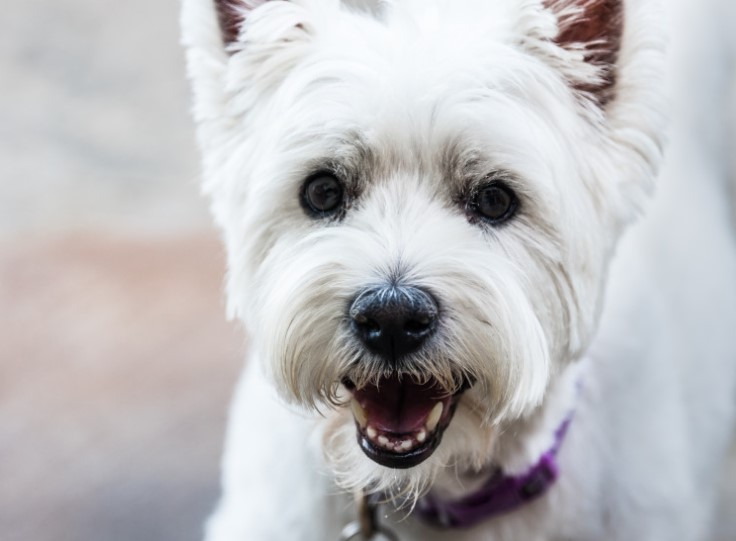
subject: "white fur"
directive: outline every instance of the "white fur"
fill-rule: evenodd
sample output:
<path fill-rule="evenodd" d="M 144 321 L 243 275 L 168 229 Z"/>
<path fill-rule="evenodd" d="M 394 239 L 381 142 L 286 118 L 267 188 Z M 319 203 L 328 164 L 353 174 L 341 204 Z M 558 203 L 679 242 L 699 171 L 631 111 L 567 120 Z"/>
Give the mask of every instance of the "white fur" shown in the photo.
<path fill-rule="evenodd" d="M 412 498 L 428 488 L 447 497 L 465 493 L 491 463 L 521 473 L 551 445 L 555 429 L 573 408 L 576 414 L 560 456 L 562 478 L 544 498 L 469 531 L 436 532 L 400 509 L 386 519 L 404 540 L 587 540 L 693 541 L 706 539 L 720 464 L 729 440 L 736 400 L 736 252 L 726 189 L 725 125 L 712 120 L 725 117 L 726 40 L 727 5 L 713 0 L 694 8 L 679 0 L 667 25 L 655 0 L 628 0 L 615 99 L 604 109 L 572 88 L 600 76 L 575 47 L 564 49 L 553 43 L 558 20 L 536 0 L 391 0 L 381 20 L 333 0 L 271 1 L 249 14 L 239 42 L 225 51 L 210 0 L 184 0 L 183 25 L 207 192 L 228 249 L 227 291 L 231 313 L 243 320 L 250 336 L 248 364 L 234 401 L 224 462 L 224 498 L 208 526 L 207 541 L 335 539 L 354 511 L 347 490 L 367 487 Z M 475 378 L 435 454 L 415 469 L 391 470 L 371 462 L 359 449 L 339 379 L 347 373 L 363 383 L 381 376 L 377 361 L 356 346 L 342 326 L 347 302 L 361 289 L 393 277 L 432 290 L 446 309 L 436 346 L 415 355 L 410 373 L 421 376 L 420 366 L 453 390 L 463 374 Z M 471 224 L 452 201 L 451 191 L 500 169 L 523 200 L 523 213 L 500 229 Z M 302 180 L 324 159 L 339 165 L 360 195 L 339 224 L 313 220 L 301 209 L 298 196 Z M 675 89 L 671 129 L 664 129 L 664 88 Z M 669 143 L 655 199 L 649 203 L 666 137 Z M 665 62 L 663 28 L 674 28 L 671 61 Z M 646 208 L 646 219 L 623 231 Z"/>

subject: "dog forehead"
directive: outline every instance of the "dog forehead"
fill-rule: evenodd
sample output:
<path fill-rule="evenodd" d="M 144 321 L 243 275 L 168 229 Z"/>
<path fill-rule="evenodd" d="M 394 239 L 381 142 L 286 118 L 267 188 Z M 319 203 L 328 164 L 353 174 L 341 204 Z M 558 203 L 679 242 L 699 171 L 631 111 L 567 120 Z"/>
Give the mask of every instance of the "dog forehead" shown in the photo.
<path fill-rule="evenodd" d="M 418 91 L 444 80 L 443 89 L 458 78 L 477 77 L 484 71 L 483 84 L 491 83 L 494 73 L 500 80 L 520 58 L 521 44 L 529 35 L 531 28 L 554 25 L 548 13 L 542 10 L 539 2 L 455 0 L 451 2 L 438 0 L 426 1 L 405 0 L 388 2 L 380 15 L 345 8 L 315 13 L 314 33 L 310 56 L 313 62 L 333 62 L 333 67 L 343 72 L 351 69 L 371 75 L 374 81 L 391 82 L 406 89 L 412 88 L 414 95 L 420 95 Z M 458 81 L 458 86 L 467 85 L 467 81 Z"/>
<path fill-rule="evenodd" d="M 504 41 L 516 33 L 522 19 L 532 14 L 540 15 L 541 0 L 522 2 L 515 0 L 497 0 L 490 2 L 482 0 L 390 0 L 383 3 L 380 10 L 357 10 L 343 3 L 343 9 L 333 10 L 332 15 L 341 24 L 332 26 L 335 35 L 345 40 L 366 38 L 375 44 L 383 42 L 391 46 L 401 46 L 408 47 L 414 44 L 427 48 L 433 42 L 447 48 L 469 42 L 481 35 L 490 40 Z M 329 17 L 323 17 L 327 22 Z"/>
<path fill-rule="evenodd" d="M 542 10 L 529 8 L 535 3 L 463 1 L 457 2 L 393 2 L 382 17 L 346 9 L 333 10 L 316 18 L 312 40 L 302 61 L 288 73 L 276 96 L 273 110 L 280 111 L 281 136 L 292 145 L 299 138 L 310 146 L 316 141 L 344 140 L 358 134 L 381 153 L 396 151 L 405 156 L 418 148 L 436 151 L 441 148 L 462 151 L 492 143 L 499 150 L 507 146 L 510 154 L 523 142 L 528 143 L 532 134 L 549 129 L 549 116 L 560 109 L 551 102 L 568 89 L 550 68 L 521 47 L 520 20 L 531 15 L 544 19 Z"/>

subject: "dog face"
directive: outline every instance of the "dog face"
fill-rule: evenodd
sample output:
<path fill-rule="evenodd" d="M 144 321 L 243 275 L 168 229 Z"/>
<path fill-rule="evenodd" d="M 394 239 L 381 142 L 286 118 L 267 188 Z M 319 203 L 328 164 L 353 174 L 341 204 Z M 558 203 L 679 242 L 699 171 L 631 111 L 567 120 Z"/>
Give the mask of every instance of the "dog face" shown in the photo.
<path fill-rule="evenodd" d="M 657 159 L 660 116 L 649 83 L 656 76 L 657 50 L 628 37 L 637 12 L 615 1 L 565 2 L 391 2 L 379 9 L 367 1 L 217 2 L 186 0 L 184 24 L 208 194 L 228 248 L 230 309 L 245 322 L 252 346 L 284 399 L 325 414 L 325 451 L 344 485 L 419 492 L 446 463 L 481 467 L 490 455 L 497 429 L 536 410 L 557 373 L 581 354 L 594 332 L 609 258 L 623 228 L 636 212 L 652 182 Z"/>

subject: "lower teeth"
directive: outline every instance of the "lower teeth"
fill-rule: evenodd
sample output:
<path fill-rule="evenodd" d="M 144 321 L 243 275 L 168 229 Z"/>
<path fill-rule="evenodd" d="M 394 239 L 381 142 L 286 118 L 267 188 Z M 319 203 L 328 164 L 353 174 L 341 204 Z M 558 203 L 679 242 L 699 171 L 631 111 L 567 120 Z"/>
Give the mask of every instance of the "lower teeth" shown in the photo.
<path fill-rule="evenodd" d="M 378 434 L 377 430 L 369 425 L 364 432 L 365 437 L 370 441 L 379 446 L 395 452 L 407 452 L 415 448 L 426 441 L 428 436 L 426 428 L 422 428 L 412 437 L 408 439 L 397 440 L 393 440 L 383 434 Z"/>

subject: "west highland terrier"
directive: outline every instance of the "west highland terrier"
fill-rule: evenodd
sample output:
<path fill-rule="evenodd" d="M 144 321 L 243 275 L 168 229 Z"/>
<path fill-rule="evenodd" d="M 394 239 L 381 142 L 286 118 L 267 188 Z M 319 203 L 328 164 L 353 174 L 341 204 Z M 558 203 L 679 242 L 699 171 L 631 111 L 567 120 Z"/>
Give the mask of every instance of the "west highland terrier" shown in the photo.
<path fill-rule="evenodd" d="M 693 541 L 706 539 L 717 497 L 716 487 L 736 408 L 736 247 L 727 193 L 726 105 L 730 44 L 728 1 L 668 1 L 669 16 L 652 0 L 184 0 L 183 24 L 207 192 L 227 247 L 229 309 L 248 329 L 248 362 L 233 405 L 224 464 L 224 496 L 207 528 L 207 541 L 379 539 L 521 541 Z M 665 29 L 672 29 L 672 55 L 665 54 Z M 644 209 L 646 217 L 624 233 Z"/>

